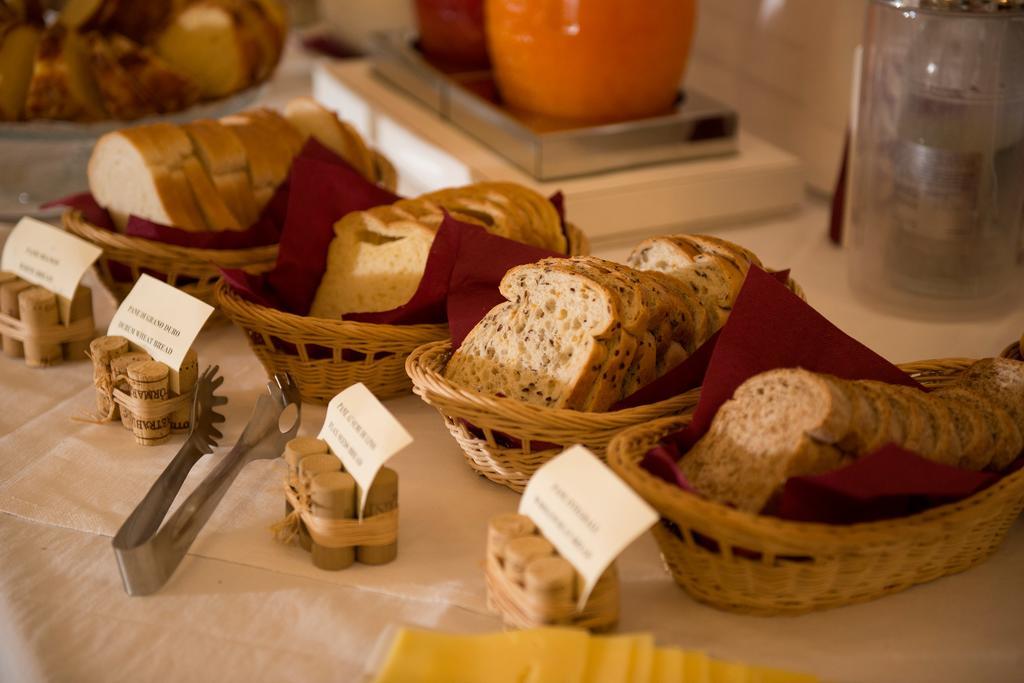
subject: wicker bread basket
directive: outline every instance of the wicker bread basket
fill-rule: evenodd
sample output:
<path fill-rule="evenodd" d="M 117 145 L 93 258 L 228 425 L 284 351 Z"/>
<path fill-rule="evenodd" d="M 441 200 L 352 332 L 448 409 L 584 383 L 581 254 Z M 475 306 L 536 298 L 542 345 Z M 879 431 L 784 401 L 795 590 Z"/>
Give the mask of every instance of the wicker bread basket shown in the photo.
<path fill-rule="evenodd" d="M 657 403 L 616 411 L 602 413 L 550 408 L 526 403 L 515 399 L 487 395 L 449 382 L 442 374 L 451 354 L 450 342 L 444 341 L 429 344 L 417 349 L 408 358 L 405 368 L 412 380 L 414 392 L 440 412 L 449 431 L 461 447 L 470 467 L 491 480 L 521 493 L 536 469 L 569 446 L 580 443 L 602 458 L 611 438 L 621 430 L 667 415 L 675 414 L 696 405 L 699 392 L 694 390 Z"/>
<path fill-rule="evenodd" d="M 296 315 L 243 300 L 226 283 L 216 286 L 216 304 L 227 317 L 245 332 L 250 345 L 268 373 L 287 372 L 297 382 L 303 401 L 326 405 L 338 392 L 361 381 L 379 398 L 393 397 L 410 391 L 411 383 L 405 369 L 406 357 L 419 346 L 449 338 L 447 324 L 396 325 L 374 324 Z M 584 234 L 573 225 L 568 225 L 570 252 L 574 255 L 587 253 L 589 244 Z"/>
<path fill-rule="evenodd" d="M 98 227 L 86 221 L 79 210 L 68 210 L 63 215 L 63 226 L 70 232 L 100 247 L 103 251 L 95 266 L 101 281 L 119 303 L 127 296 L 142 273 L 162 274 L 166 282 L 211 305 L 215 305 L 213 291 L 220 278 L 219 268 L 244 270 L 253 274 L 270 270 L 275 264 L 278 248 L 276 244 L 246 249 L 221 250 L 189 248 L 122 234 Z M 116 280 L 112 271 L 112 264 L 121 264 L 130 269 L 131 280 Z"/>
<path fill-rule="evenodd" d="M 903 518 L 842 526 L 796 522 L 742 512 L 689 493 L 648 473 L 639 464 L 644 454 L 663 437 L 686 426 L 689 416 L 674 416 L 637 426 L 619 434 L 608 447 L 608 461 L 612 468 L 663 516 L 653 532 L 665 563 L 674 580 L 693 597 L 721 609 L 755 615 L 795 614 L 872 600 L 945 575 L 963 571 L 985 560 L 999 546 L 1024 506 L 1024 470 L 1019 470 L 972 497 Z M 926 387 L 947 384 L 974 361 L 953 358 L 900 365 Z"/>
<path fill-rule="evenodd" d="M 603 459 L 612 437 L 624 429 L 643 424 L 663 416 L 677 414 L 696 405 L 700 391 L 693 390 L 663 401 L 627 409 L 602 413 L 550 408 L 524 403 L 514 399 L 492 396 L 454 384 L 444 377 L 444 371 L 451 354 L 449 342 L 439 342 L 416 350 L 407 360 L 406 369 L 414 384 L 414 392 L 440 412 L 450 433 L 459 444 L 470 467 L 487 478 L 521 493 L 535 471 L 547 461 L 571 445 L 582 444 Z M 802 288 L 791 277 L 786 286 L 803 299 Z"/>
<path fill-rule="evenodd" d="M 129 236 L 98 227 L 86 221 L 79 210 L 67 210 L 62 217 L 64 227 L 70 232 L 100 247 L 103 251 L 95 266 L 101 282 L 119 302 L 125 298 L 142 272 L 163 275 L 166 282 L 207 303 L 216 306 L 214 289 L 220 278 L 219 269 L 238 269 L 255 274 L 271 270 L 275 265 L 278 249 L 276 244 L 244 249 L 200 249 L 178 246 L 138 237 Z M 374 153 L 376 183 L 393 191 L 396 183 L 396 174 L 393 166 L 382 154 Z M 122 264 L 130 270 L 131 280 L 114 279 L 111 266 L 115 263 Z"/>

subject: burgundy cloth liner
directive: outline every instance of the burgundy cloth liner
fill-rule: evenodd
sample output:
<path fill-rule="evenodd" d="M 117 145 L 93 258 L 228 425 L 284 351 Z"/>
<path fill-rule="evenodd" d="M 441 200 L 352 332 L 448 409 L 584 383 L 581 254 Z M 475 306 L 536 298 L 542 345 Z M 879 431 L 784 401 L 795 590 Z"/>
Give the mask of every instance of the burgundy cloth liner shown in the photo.
<path fill-rule="evenodd" d="M 700 399 L 688 428 L 667 436 L 643 458 L 640 466 L 669 482 L 692 491 L 676 462 L 707 430 L 718 408 L 748 378 L 773 368 L 800 367 L 849 379 L 870 379 L 924 389 L 911 378 L 870 349 L 846 335 L 770 275 L 752 267 L 726 325 L 720 330 L 704 377 Z M 921 510 L 930 505 L 961 499 L 992 483 L 1002 475 L 963 470 L 938 464 L 890 444 L 844 468 L 817 476 L 792 478 L 767 512 L 788 519 L 834 523 L 850 523 L 887 518 Z"/>
<path fill-rule="evenodd" d="M 564 255 L 490 234 L 482 227 L 458 221 L 446 213 L 431 247 L 421 282 L 410 301 L 403 306 L 384 312 L 350 314 L 343 317 L 347 320 L 385 324 L 449 323 L 453 349 L 457 348 L 468 333 L 491 308 L 505 300 L 497 287 L 509 268 L 551 257 L 564 257 Z"/>

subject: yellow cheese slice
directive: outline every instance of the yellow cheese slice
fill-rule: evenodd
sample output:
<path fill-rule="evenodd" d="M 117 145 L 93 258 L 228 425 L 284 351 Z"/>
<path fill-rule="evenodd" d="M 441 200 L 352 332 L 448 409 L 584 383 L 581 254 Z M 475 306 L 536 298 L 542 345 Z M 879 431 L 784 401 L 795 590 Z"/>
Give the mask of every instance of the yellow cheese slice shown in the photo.
<path fill-rule="evenodd" d="M 581 683 L 586 660 L 588 633 L 582 630 L 550 628 L 516 632 L 462 636 L 407 629 L 402 629 L 397 635 L 387 658 L 376 679 L 376 683 Z"/>
<path fill-rule="evenodd" d="M 679 683 L 683 682 L 685 652 L 674 648 L 657 648 L 654 653 L 650 683 Z"/>
<path fill-rule="evenodd" d="M 653 654 L 653 636 L 649 634 L 592 637 L 588 648 L 586 674 L 583 679 L 585 683 L 648 683 L 652 666 Z"/>

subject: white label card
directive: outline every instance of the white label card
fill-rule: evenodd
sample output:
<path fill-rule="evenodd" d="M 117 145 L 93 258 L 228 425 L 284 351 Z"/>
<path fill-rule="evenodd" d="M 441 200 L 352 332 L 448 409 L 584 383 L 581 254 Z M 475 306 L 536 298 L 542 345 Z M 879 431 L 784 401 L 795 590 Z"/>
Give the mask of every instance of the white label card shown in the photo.
<path fill-rule="evenodd" d="M 627 546 L 658 521 L 658 513 L 585 447 L 576 444 L 538 469 L 528 483 L 520 503 L 519 513 L 530 517 L 542 533 L 555 547 L 559 553 L 578 570 L 585 582 L 577 607 L 582 609 L 596 583 L 610 564 Z"/>
<path fill-rule="evenodd" d="M 113 316 L 106 334 L 125 337 L 148 352 L 153 359 L 164 363 L 174 370 L 179 370 L 185 355 L 214 309 L 209 305 L 168 284 L 143 273 Z"/>
<path fill-rule="evenodd" d="M 79 283 L 85 272 L 103 252 L 100 248 L 60 229 L 30 217 L 23 217 L 14 228 L 5 243 L 0 261 L 0 270 L 11 272 L 28 282 L 41 286 L 67 299 L 72 299 Z"/>
<path fill-rule="evenodd" d="M 331 449 L 341 460 L 345 470 L 353 476 L 362 491 L 357 512 L 361 521 L 366 499 L 366 495 L 378 472 L 387 460 L 412 442 L 413 438 L 364 384 L 358 382 L 336 395 L 329 403 L 324 424 L 318 436 L 327 442 Z"/>

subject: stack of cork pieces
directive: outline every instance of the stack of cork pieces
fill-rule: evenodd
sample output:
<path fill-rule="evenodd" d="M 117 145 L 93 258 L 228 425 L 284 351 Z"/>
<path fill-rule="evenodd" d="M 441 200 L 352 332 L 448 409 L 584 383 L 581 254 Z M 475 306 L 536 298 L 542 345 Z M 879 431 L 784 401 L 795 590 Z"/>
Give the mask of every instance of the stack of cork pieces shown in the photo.
<path fill-rule="evenodd" d="M 351 474 L 345 472 L 340 459 L 333 454 L 325 441 L 310 437 L 300 437 L 287 442 L 283 455 L 288 467 L 288 476 L 285 482 L 285 526 L 294 530 L 300 547 L 311 554 L 313 565 L 321 569 L 334 571 L 350 567 L 356 562 L 368 565 L 381 565 L 393 561 L 397 555 L 398 509 L 398 475 L 392 468 L 382 467 L 367 492 L 362 521 L 358 519 L 358 506 L 363 492 Z"/>
<path fill-rule="evenodd" d="M 47 367 L 66 361 L 83 360 L 94 333 L 94 326 L 91 289 L 80 285 L 70 300 L 43 287 L 34 285 L 19 278 L 13 273 L 0 270 L 0 334 L 4 354 L 13 358 L 23 358 L 29 367 Z"/>
<path fill-rule="evenodd" d="M 583 588 L 583 579 L 566 559 L 560 556 L 552 545 L 539 531 L 528 516 L 510 513 L 492 517 L 488 527 L 485 571 L 488 608 L 501 615 L 506 625 L 519 628 L 531 628 L 549 625 L 575 626 L 596 631 L 610 630 L 617 623 L 619 612 L 619 582 L 614 562 L 601 576 L 581 610 L 576 607 Z"/>
<path fill-rule="evenodd" d="M 96 393 L 97 408 L 103 421 L 120 420 L 123 427 L 133 434 L 137 443 L 143 445 L 156 445 L 166 442 L 172 433 L 185 433 L 191 429 L 190 416 L 193 388 L 198 380 L 199 368 L 198 357 L 194 349 L 188 351 L 179 370 L 172 370 L 168 365 L 154 360 L 145 352 L 133 347 L 126 338 L 118 336 L 104 336 L 94 339 L 88 347 L 88 352 L 93 364 L 93 376 Z"/>

